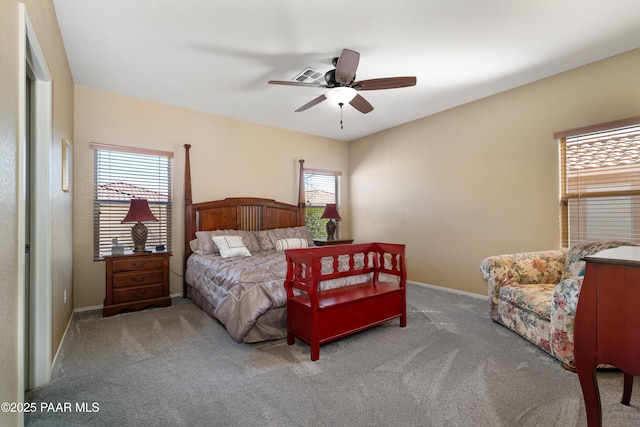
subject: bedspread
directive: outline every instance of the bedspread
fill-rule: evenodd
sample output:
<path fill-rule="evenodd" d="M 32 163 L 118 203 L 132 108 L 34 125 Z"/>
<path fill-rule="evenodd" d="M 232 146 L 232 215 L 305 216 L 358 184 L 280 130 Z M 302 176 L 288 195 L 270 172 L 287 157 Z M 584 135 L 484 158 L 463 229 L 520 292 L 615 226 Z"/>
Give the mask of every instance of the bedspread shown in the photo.
<path fill-rule="evenodd" d="M 239 257 L 223 258 L 218 255 L 191 255 L 187 261 L 186 280 L 189 286 L 197 291 L 213 309 L 208 313 L 223 323 L 230 335 L 238 342 L 253 342 L 286 337 L 286 291 L 284 287 L 286 272 L 286 259 L 283 251 L 263 251 L 247 257 Z M 362 282 L 362 277 L 353 276 L 346 278 L 324 282 L 320 289 L 327 289 Z M 323 270 L 332 269 L 330 260 L 323 261 Z M 363 264 L 363 258 L 355 256 L 355 264 Z M 267 324 L 260 327 L 258 331 L 254 330 L 259 322 Z M 340 264 L 347 263 L 346 257 Z"/>

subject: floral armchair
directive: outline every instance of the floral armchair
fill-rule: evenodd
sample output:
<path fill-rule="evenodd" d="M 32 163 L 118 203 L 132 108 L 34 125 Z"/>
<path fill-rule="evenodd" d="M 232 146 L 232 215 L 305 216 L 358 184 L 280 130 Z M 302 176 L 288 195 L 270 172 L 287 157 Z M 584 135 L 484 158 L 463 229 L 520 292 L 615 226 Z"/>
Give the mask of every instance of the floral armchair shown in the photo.
<path fill-rule="evenodd" d="M 564 249 L 491 256 L 481 262 L 481 272 L 488 285 L 490 312 L 492 320 L 509 328 L 561 361 L 564 367 L 570 370 L 575 370 L 573 351 L 574 347 L 574 320 L 585 267 L 583 257 L 607 249 L 630 244 L 627 242 L 612 241 L 608 242 L 586 242 L 575 245 L 569 249 Z"/>

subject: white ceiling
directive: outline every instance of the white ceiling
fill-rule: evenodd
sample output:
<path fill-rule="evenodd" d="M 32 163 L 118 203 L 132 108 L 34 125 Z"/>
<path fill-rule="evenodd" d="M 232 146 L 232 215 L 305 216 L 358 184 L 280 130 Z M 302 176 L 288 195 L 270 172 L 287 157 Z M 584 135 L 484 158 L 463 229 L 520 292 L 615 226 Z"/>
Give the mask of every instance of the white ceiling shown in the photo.
<path fill-rule="evenodd" d="M 640 47 L 640 0 L 353 0 L 349 1 L 243 0 L 53 0 L 75 84 L 87 87 L 340 140 L 352 140 L 595 61 Z M 340 107 L 324 102 L 299 114 L 293 111 L 326 91 L 327 89 L 268 85 L 267 80 L 290 80 L 306 67 L 324 72 L 332 68 L 331 59 L 347 47 L 361 53 L 356 79 L 416 75 L 417 85 L 410 88 L 360 92 L 376 109 L 365 116 L 350 106 L 344 108 L 344 129 L 340 129 Z"/>

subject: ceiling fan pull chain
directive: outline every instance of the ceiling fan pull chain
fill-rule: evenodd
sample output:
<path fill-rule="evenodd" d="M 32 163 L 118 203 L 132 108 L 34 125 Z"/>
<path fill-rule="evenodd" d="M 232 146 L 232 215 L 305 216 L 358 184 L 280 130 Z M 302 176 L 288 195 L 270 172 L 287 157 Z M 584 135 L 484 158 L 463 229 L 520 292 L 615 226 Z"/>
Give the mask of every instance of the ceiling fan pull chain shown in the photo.
<path fill-rule="evenodd" d="M 338 105 L 340 106 L 340 121 L 341 129 L 343 129 L 343 107 L 344 103 L 340 102 Z"/>

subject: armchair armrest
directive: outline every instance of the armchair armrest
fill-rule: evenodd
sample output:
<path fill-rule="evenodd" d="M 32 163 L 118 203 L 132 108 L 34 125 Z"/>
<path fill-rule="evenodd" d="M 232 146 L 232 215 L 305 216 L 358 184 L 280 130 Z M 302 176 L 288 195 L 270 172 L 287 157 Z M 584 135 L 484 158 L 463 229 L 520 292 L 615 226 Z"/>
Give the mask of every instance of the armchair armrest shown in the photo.
<path fill-rule="evenodd" d="M 518 284 L 556 284 L 561 281 L 567 250 L 563 249 L 500 255 L 485 258 L 481 264 L 481 271 L 484 279 L 488 285 L 488 292 L 492 314 L 497 305 L 499 291 L 502 286 Z"/>
<path fill-rule="evenodd" d="M 580 292 L 584 277 L 582 276 L 568 278 L 560 282 L 554 289 L 552 301 L 554 310 L 562 310 L 567 315 L 575 316 Z"/>

